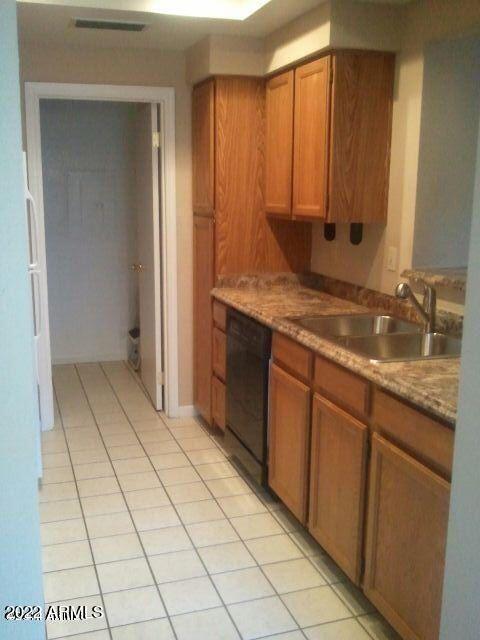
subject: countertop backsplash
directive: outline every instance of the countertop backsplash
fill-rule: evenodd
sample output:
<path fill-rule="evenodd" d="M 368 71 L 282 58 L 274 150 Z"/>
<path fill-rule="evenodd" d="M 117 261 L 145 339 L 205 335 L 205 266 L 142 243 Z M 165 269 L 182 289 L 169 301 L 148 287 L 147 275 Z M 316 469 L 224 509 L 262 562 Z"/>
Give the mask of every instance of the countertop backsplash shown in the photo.
<path fill-rule="evenodd" d="M 302 286 L 321 291 L 363 306 L 414 322 L 419 322 L 419 317 L 409 301 L 399 299 L 394 296 L 320 274 L 311 272 L 303 274 L 283 273 L 248 274 L 224 276 L 218 276 L 216 286 L 220 288 L 226 287 L 243 289 L 245 288 L 270 289 L 275 286 L 294 287 Z M 437 331 L 461 337 L 463 326 L 463 316 L 437 307 L 436 327 Z"/>

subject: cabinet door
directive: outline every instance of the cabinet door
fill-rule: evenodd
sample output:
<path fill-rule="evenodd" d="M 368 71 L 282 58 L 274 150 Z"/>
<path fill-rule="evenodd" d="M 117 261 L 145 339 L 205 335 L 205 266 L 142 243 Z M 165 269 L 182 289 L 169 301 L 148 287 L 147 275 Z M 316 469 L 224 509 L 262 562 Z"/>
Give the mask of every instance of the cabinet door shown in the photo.
<path fill-rule="evenodd" d="M 210 293 L 214 285 L 214 224 L 213 219 L 206 217 L 194 216 L 194 400 L 196 408 L 207 422 L 211 423 L 211 387 L 212 365 L 212 303 Z"/>
<path fill-rule="evenodd" d="M 357 585 L 360 579 L 365 484 L 368 430 L 366 426 L 333 404 L 315 394 L 313 402 L 310 476 L 309 531 Z"/>
<path fill-rule="evenodd" d="M 267 223 L 264 213 L 264 147 L 265 125 L 265 86 L 262 78 L 224 77 L 216 78 L 215 156 L 216 268 L 218 276 L 253 272 L 260 272 L 266 270 L 266 260 L 271 245 L 267 233 Z"/>
<path fill-rule="evenodd" d="M 310 388 L 272 363 L 270 369 L 269 398 L 269 442 L 268 465 L 269 485 L 292 512 L 301 522 L 305 523 L 307 506 L 308 456 L 310 421 Z"/>
<path fill-rule="evenodd" d="M 214 80 L 210 80 L 193 88 L 192 99 L 192 148 L 193 158 L 192 162 L 193 180 L 193 211 L 197 214 L 213 216 L 214 208 Z"/>
<path fill-rule="evenodd" d="M 216 375 L 221 379 L 225 381 L 226 377 L 226 334 L 215 326 L 213 332 L 213 347 L 212 351 L 213 369 Z"/>
<path fill-rule="evenodd" d="M 379 52 L 342 51 L 333 54 L 333 82 L 331 124 L 331 142 L 329 184 L 330 197 L 328 217 L 331 222 L 384 222 L 387 217 L 392 109 L 395 66 L 395 54 Z"/>
<path fill-rule="evenodd" d="M 366 553 L 365 593 L 389 621 L 406 640 L 438 640 L 439 632 L 449 501 L 450 486 L 448 482 L 380 436 L 373 434 L 372 445 Z"/>
<path fill-rule="evenodd" d="M 290 217 L 291 213 L 292 168 L 293 138 L 293 121 L 294 71 L 291 70 L 269 79 L 266 84 L 266 158 L 265 211 Z"/>
<path fill-rule="evenodd" d="M 225 384 L 214 375 L 212 378 L 212 417 L 213 421 L 221 430 L 225 431 L 226 419 L 226 391 Z"/>
<path fill-rule="evenodd" d="M 329 140 L 330 84 L 330 57 L 326 56 L 301 66 L 295 70 L 294 146 L 293 187 L 293 215 L 315 219 L 325 219 L 327 211 L 328 168 Z"/>

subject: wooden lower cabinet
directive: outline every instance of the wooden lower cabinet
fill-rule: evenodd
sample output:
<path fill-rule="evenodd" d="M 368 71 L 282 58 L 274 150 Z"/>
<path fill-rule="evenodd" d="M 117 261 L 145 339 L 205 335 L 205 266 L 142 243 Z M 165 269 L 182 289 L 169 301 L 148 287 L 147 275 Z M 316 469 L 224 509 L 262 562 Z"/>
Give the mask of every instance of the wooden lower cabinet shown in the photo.
<path fill-rule="evenodd" d="M 269 451 L 268 455 L 269 473 L 269 485 L 300 522 L 306 523 L 308 488 L 308 461 L 311 395 L 310 388 L 272 363 L 270 370 L 269 397 Z"/>
<path fill-rule="evenodd" d="M 225 381 L 226 377 L 226 333 L 215 327 L 213 328 L 212 343 L 212 364 L 214 373 L 222 380 Z"/>
<path fill-rule="evenodd" d="M 272 361 L 270 368 L 268 442 L 269 486 L 354 583 L 358 585 L 404 640 L 438 640 L 439 636 L 450 494 L 450 483 L 454 436 L 451 428 L 398 399 L 337 365 L 317 356 L 312 380 L 312 355 L 309 350 L 280 334 L 273 334 Z M 214 384 L 222 383 L 215 377 Z"/>
<path fill-rule="evenodd" d="M 308 527 L 312 535 L 356 584 L 360 583 L 363 535 L 365 480 L 366 474 L 368 427 L 330 402 L 315 394 L 313 401 L 310 474 L 310 493 Z"/>
<path fill-rule="evenodd" d="M 214 375 L 212 378 L 212 417 L 213 421 L 221 430 L 225 431 L 226 421 L 226 388 L 224 383 Z"/>
<path fill-rule="evenodd" d="M 372 438 L 366 553 L 366 568 L 364 580 L 364 592 L 405 640 L 438 640 L 439 632 L 450 488 L 450 484 L 441 477 L 378 434 L 374 434 Z"/>

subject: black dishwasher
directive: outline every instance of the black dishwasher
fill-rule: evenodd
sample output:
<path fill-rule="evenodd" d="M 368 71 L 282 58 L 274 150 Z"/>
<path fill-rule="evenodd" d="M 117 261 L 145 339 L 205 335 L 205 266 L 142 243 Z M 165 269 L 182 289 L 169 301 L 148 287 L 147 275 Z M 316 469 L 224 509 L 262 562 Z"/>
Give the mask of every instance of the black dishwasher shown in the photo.
<path fill-rule="evenodd" d="M 230 308 L 227 313 L 227 325 L 226 422 L 225 445 L 233 460 L 237 462 L 262 486 L 267 486 L 267 439 L 269 362 L 271 349 L 271 330 L 248 317 Z"/>

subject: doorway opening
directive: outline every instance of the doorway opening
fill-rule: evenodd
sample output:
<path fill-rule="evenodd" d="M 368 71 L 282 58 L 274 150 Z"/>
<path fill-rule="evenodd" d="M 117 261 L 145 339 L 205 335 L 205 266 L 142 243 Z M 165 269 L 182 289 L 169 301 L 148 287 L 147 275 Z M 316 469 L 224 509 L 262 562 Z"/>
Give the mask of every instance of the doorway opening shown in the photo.
<path fill-rule="evenodd" d="M 37 322 L 41 327 L 37 348 L 37 361 L 42 429 L 53 427 L 52 365 L 131 360 L 154 407 L 173 417 L 178 414 L 176 307 L 176 240 L 174 190 L 173 90 L 118 87 L 90 87 L 83 85 L 50 85 L 26 83 L 27 146 L 29 187 L 37 206 L 33 234 L 38 256 L 40 294 L 35 302 Z"/>

